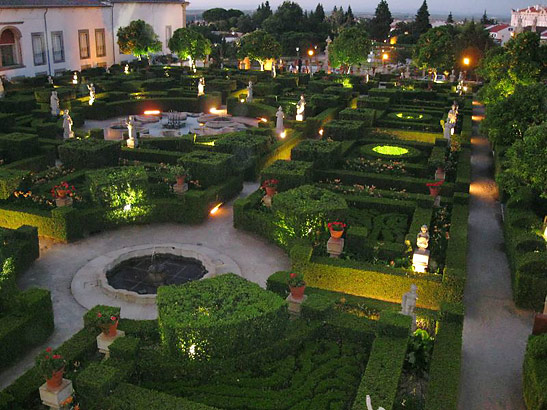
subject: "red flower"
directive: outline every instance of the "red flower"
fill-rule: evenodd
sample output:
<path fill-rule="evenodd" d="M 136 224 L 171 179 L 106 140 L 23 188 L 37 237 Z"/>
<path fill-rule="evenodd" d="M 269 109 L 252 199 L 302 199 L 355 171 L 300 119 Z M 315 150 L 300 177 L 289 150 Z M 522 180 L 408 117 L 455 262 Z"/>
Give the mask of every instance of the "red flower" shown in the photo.
<path fill-rule="evenodd" d="M 57 354 L 55 355 L 53 355 L 53 359 L 61 359 L 61 356 Z"/>
<path fill-rule="evenodd" d="M 97 314 L 97 318 L 98 316 L 99 318 L 103 316 L 102 315 L 100 312 Z"/>
<path fill-rule="evenodd" d="M 49 347 L 45 349 L 46 351 L 47 352 L 51 352 L 53 350 L 51 349 L 53 348 Z"/>
<path fill-rule="evenodd" d="M 114 320 L 115 322 L 116 318 L 115 316 L 111 316 L 110 318 L 113 322 Z"/>
<path fill-rule="evenodd" d="M 50 357 L 51 356 L 47 355 L 46 354 L 45 359 L 49 359 Z"/>
<path fill-rule="evenodd" d="M 296 273 L 291 273 L 290 276 L 292 278 L 296 277 Z"/>

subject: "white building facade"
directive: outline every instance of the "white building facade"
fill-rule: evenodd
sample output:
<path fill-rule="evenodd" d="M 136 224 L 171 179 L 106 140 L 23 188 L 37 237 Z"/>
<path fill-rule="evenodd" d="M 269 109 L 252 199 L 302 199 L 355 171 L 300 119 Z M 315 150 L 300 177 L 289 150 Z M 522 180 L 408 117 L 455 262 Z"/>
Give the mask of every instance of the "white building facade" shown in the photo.
<path fill-rule="evenodd" d="M 497 25 L 492 25 L 485 28 L 489 33 L 496 43 L 500 45 L 503 45 L 513 37 L 514 33 L 514 27 L 507 24 L 495 24 Z"/>
<path fill-rule="evenodd" d="M 535 26 L 547 27 L 547 6 L 543 5 L 537 5 L 533 6 L 530 6 L 526 8 L 511 11 L 511 26 L 515 27 L 520 26 L 524 27 Z"/>
<path fill-rule="evenodd" d="M 120 53 L 116 35 L 118 28 L 127 26 L 131 21 L 141 19 L 152 26 L 163 46 L 163 53 L 170 53 L 167 44 L 174 30 L 186 26 L 186 8 L 189 3 L 183 0 L 112 0 L 108 1 L 92 0 L 0 0 L 0 75 L 8 78 L 43 74 L 52 75 L 67 70 L 79 70 L 92 67 L 113 65 L 133 58 Z"/>

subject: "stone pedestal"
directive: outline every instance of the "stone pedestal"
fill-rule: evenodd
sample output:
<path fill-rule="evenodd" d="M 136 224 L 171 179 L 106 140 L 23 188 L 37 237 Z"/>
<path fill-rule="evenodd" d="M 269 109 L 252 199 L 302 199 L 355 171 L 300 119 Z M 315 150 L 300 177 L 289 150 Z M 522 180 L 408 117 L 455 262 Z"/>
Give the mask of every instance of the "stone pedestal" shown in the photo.
<path fill-rule="evenodd" d="M 138 143 L 136 139 L 128 139 L 127 142 L 127 147 L 130 148 L 136 148 L 138 147 Z"/>
<path fill-rule="evenodd" d="M 188 184 L 186 183 L 182 184 L 178 184 L 178 183 L 173 185 L 173 189 L 176 195 L 183 195 L 184 193 L 188 191 Z"/>
<path fill-rule="evenodd" d="M 344 239 L 342 238 L 334 238 L 332 237 L 328 240 L 327 245 L 327 251 L 329 254 L 331 258 L 338 258 L 341 254 L 343 252 L 344 244 Z"/>
<path fill-rule="evenodd" d="M 97 336 L 96 341 L 97 339 L 97 345 L 99 352 L 105 354 L 106 359 L 107 358 L 109 357 L 109 347 L 117 338 L 125 336 L 125 332 L 120 330 L 117 330 L 116 336 L 112 337 L 107 336 L 102 332 Z"/>
<path fill-rule="evenodd" d="M 307 299 L 307 295 L 305 295 L 300 299 L 294 299 L 290 293 L 289 295 L 286 299 L 288 303 L 288 309 L 290 316 L 291 314 L 291 319 L 295 319 L 300 317 L 301 313 L 301 304 Z"/>
<path fill-rule="evenodd" d="M 425 273 L 428 267 L 430 253 L 431 252 L 426 249 L 419 249 L 414 252 L 413 257 L 412 263 L 413 265 L 414 271 L 420 273 Z"/>
<path fill-rule="evenodd" d="M 438 208 L 441 206 L 441 196 L 439 195 L 438 194 L 435 198 L 433 205 L 433 207 Z"/>
<path fill-rule="evenodd" d="M 57 208 L 58 207 L 72 206 L 73 202 L 72 198 L 68 197 L 64 197 L 66 198 L 56 198 L 55 200 Z"/>
<path fill-rule="evenodd" d="M 296 117 L 296 121 L 302 122 L 303 120 L 304 122 L 304 115 L 300 114 L 297 114 Z"/>
<path fill-rule="evenodd" d="M 262 201 L 266 207 L 270 208 L 272 205 L 272 198 L 274 197 L 267 195 L 265 195 L 262 199 Z"/>
<path fill-rule="evenodd" d="M 55 390 L 49 390 L 46 383 L 40 386 L 39 391 L 40 397 L 43 404 L 51 409 L 62 409 L 66 407 L 61 404 L 64 402 L 73 394 L 73 390 L 72 381 L 67 379 L 63 378 L 61 386 Z"/>

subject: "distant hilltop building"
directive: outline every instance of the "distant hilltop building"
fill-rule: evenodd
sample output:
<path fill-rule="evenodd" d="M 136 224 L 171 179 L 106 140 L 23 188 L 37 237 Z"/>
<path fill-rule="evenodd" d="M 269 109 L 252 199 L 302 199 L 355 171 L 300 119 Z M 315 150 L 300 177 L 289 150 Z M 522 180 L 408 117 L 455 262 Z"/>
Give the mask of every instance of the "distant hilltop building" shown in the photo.
<path fill-rule="evenodd" d="M 547 6 L 543 5 L 536 5 L 534 6 L 530 6 L 526 8 L 511 11 L 511 26 L 515 27 L 519 26 L 519 24 L 523 27 L 536 26 L 547 27 Z"/>
<path fill-rule="evenodd" d="M 141 19 L 151 25 L 162 43 L 164 53 L 169 53 L 167 43 L 175 30 L 186 26 L 186 8 L 189 3 L 183 0 L 0 0 L 0 76 L 13 77 L 43 74 L 52 76 L 66 70 L 79 70 L 92 67 L 105 67 L 133 57 L 119 53 L 116 34 L 119 27 L 127 26 L 133 20 Z"/>

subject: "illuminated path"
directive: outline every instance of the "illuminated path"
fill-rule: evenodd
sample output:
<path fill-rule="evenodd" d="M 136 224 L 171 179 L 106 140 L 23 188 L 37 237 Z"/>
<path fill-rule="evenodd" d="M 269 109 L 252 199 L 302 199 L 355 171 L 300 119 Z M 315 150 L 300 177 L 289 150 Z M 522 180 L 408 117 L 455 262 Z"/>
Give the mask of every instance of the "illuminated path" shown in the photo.
<path fill-rule="evenodd" d="M 532 313 L 517 309 L 512 300 L 511 277 L 507 259 L 504 250 L 504 242 L 497 188 L 493 179 L 493 160 L 490 146 L 486 138 L 478 136 L 478 122 L 475 120 L 472 156 L 472 176 L 469 224 L 468 271 L 464 299 L 466 309 L 463 334 L 462 363 L 459 410 L 525 410 L 522 394 L 522 364 L 527 340 L 532 328 Z M 483 115 L 485 109 L 481 106 L 474 106 L 474 115 Z"/>
<path fill-rule="evenodd" d="M 71 293 L 71 281 L 76 272 L 89 261 L 103 254 L 121 248 L 143 244 L 170 243 L 202 244 L 209 248 L 217 250 L 233 259 L 241 269 L 242 276 L 263 286 L 270 275 L 276 271 L 289 269 L 290 263 L 285 252 L 261 238 L 233 228 L 232 205 L 228 204 L 220 208 L 219 212 L 201 225 L 159 224 L 126 227 L 101 233 L 71 244 L 61 244 L 47 245 L 42 242 L 41 257 L 19 279 L 18 284 L 23 289 L 35 286 L 50 289 L 52 298 L 55 322 L 55 330 L 47 343 L 32 350 L 14 365 L 0 373 L 0 390 L 8 385 L 26 370 L 33 366 L 35 357 L 40 350 L 47 346 L 56 347 L 69 338 L 83 327 L 82 317 L 86 310 L 74 298 Z M 240 196 L 244 196 L 257 189 L 257 184 L 246 183 Z"/>

